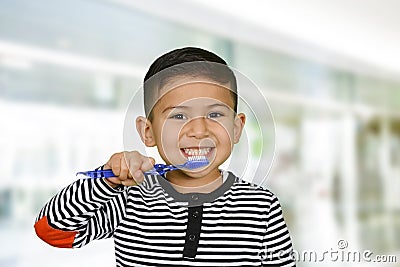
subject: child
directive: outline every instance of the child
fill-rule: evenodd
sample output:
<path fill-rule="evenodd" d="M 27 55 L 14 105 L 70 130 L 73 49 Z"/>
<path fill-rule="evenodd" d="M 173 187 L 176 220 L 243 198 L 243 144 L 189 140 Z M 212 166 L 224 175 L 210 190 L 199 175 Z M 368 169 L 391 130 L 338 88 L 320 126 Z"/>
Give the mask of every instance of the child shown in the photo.
<path fill-rule="evenodd" d="M 192 157 L 207 158 L 209 165 L 195 169 L 184 169 L 168 172 L 163 176 L 142 174 L 153 167 L 154 159 L 145 156 L 136 151 L 115 153 L 101 169 L 112 169 L 115 177 L 100 179 L 80 179 L 60 191 L 42 209 L 35 223 L 35 229 L 38 236 L 52 246 L 68 248 L 79 248 L 96 239 L 113 237 L 115 244 L 116 266 L 296 266 L 292 257 L 292 245 L 279 203 L 275 195 L 266 189 L 244 181 L 227 171 L 222 171 L 218 168 L 230 155 L 234 144 L 238 142 L 245 122 L 245 115 L 237 112 L 236 78 L 224 60 L 209 51 L 197 48 L 188 47 L 172 51 L 158 58 L 150 67 L 145 77 L 144 90 L 145 113 L 147 117 L 137 117 L 136 124 L 138 132 L 146 147 L 157 146 L 160 155 L 167 164 L 181 164 Z"/>

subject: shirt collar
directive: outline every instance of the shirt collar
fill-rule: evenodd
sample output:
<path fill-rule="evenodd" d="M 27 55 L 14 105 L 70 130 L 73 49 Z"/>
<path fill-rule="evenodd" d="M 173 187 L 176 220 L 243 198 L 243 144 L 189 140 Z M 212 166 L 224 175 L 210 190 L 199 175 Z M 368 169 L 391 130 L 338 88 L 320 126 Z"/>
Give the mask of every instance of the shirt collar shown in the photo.
<path fill-rule="evenodd" d="M 235 176 L 230 172 L 226 171 L 222 171 L 223 180 L 223 184 L 219 187 L 213 191 L 209 193 L 181 193 L 176 190 L 171 184 L 168 180 L 161 176 L 157 176 L 158 182 L 167 194 L 174 198 L 175 201 L 180 202 L 184 202 L 188 203 L 188 206 L 198 206 L 202 205 L 206 202 L 211 202 L 223 195 L 226 191 L 230 189 L 233 184 L 235 180 Z"/>

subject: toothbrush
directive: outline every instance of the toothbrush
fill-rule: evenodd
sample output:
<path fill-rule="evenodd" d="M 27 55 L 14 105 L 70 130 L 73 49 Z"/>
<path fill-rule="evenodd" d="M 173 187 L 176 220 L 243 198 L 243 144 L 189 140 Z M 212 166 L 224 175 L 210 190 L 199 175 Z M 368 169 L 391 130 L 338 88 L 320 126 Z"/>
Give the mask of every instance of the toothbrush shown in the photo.
<path fill-rule="evenodd" d="M 185 163 L 177 165 L 155 164 L 153 169 L 148 171 L 144 172 L 145 174 L 158 175 L 164 175 L 166 172 L 179 169 L 195 169 L 203 167 L 209 164 L 208 159 L 204 156 L 190 156 Z M 111 169 L 106 170 L 101 170 L 91 171 L 79 172 L 75 175 L 84 175 L 90 178 L 107 178 L 116 176 Z"/>

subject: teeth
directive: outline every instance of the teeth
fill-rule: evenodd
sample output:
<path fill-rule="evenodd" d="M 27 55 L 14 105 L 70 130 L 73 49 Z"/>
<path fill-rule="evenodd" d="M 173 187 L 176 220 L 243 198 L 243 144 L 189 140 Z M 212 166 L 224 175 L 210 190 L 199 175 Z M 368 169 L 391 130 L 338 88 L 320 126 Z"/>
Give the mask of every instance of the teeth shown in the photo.
<path fill-rule="evenodd" d="M 205 156 L 188 156 L 188 161 L 208 161 L 207 157 Z"/>
<path fill-rule="evenodd" d="M 199 149 L 185 148 L 184 151 L 187 155 L 192 156 L 202 156 L 206 155 L 210 152 L 211 148 L 201 148 Z"/>

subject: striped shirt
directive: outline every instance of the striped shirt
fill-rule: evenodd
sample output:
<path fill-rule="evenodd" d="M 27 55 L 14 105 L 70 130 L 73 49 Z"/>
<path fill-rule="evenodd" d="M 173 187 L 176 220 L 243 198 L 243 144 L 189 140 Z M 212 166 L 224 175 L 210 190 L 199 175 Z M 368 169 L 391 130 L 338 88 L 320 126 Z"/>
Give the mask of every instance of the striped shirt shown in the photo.
<path fill-rule="evenodd" d="M 288 230 L 283 218 L 281 208 L 276 196 L 268 190 L 242 180 L 229 172 L 223 172 L 224 180 L 223 184 L 211 193 L 194 193 L 184 194 L 177 192 L 167 180 L 160 176 L 147 176 L 139 186 L 111 188 L 103 179 L 80 179 L 63 189 L 50 200 L 43 208 L 36 219 L 35 228 L 37 235 L 46 242 L 57 247 L 79 248 L 94 240 L 113 237 L 115 243 L 116 265 L 121 266 L 273 266 L 296 266 L 292 254 L 292 246 Z"/>

